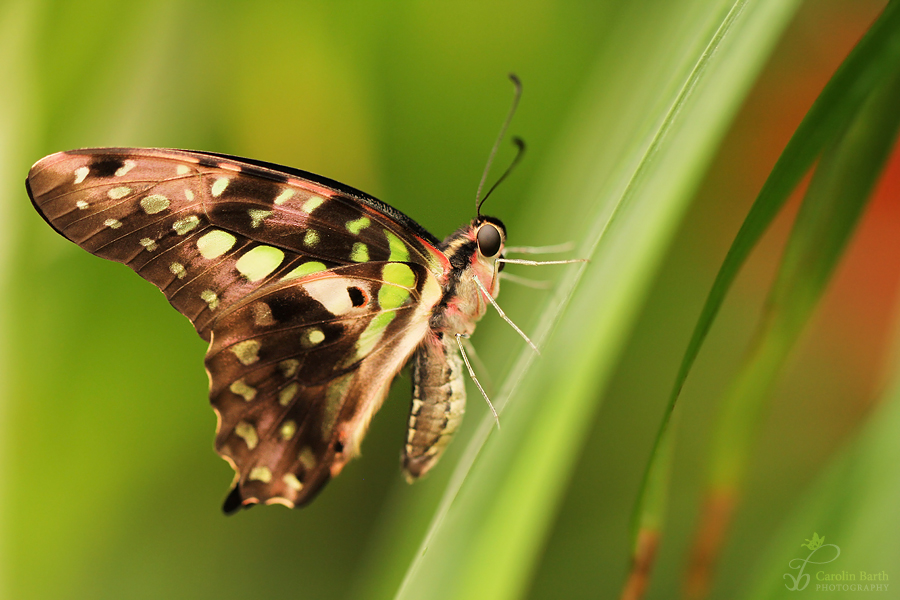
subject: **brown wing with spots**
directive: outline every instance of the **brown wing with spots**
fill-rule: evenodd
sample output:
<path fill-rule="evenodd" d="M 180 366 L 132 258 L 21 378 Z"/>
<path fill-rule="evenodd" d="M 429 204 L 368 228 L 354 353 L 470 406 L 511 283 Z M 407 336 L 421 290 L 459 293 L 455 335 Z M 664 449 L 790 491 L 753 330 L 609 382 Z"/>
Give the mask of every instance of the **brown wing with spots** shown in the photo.
<path fill-rule="evenodd" d="M 173 306 L 193 322 L 200 336 L 208 340 L 216 318 L 230 306 L 273 282 L 343 265 L 371 261 L 409 261 L 427 266 L 437 277 L 443 272 L 442 255 L 432 246 L 435 241 L 407 216 L 360 192 L 308 173 L 222 155 L 171 150 L 112 148 L 69 151 L 48 156 L 32 166 L 26 185 L 35 207 L 55 230 L 95 255 L 126 264 L 162 290 Z"/>
<path fill-rule="evenodd" d="M 126 264 L 162 290 L 173 306 L 192 321 L 200 335 L 211 342 L 206 361 L 211 381 L 211 400 L 219 416 L 216 447 L 238 472 L 227 508 L 259 502 L 305 503 L 355 455 L 370 418 L 380 404 L 394 375 L 428 332 L 428 315 L 442 296 L 440 284 L 449 265 L 433 237 L 405 215 L 356 190 L 306 172 L 223 155 L 172 150 L 111 148 L 69 151 L 49 156 L 32 166 L 26 185 L 35 207 L 54 229 L 93 254 Z"/>
<path fill-rule="evenodd" d="M 300 280 L 283 282 L 251 296 L 216 321 L 206 361 L 211 381 L 211 401 L 219 416 L 216 449 L 236 470 L 235 485 L 224 506 L 226 512 L 261 502 L 298 506 L 306 503 L 355 456 L 370 419 L 382 402 L 393 378 L 428 332 L 428 315 L 441 296 L 440 286 L 425 267 L 410 263 L 368 263 L 335 268 Z"/>

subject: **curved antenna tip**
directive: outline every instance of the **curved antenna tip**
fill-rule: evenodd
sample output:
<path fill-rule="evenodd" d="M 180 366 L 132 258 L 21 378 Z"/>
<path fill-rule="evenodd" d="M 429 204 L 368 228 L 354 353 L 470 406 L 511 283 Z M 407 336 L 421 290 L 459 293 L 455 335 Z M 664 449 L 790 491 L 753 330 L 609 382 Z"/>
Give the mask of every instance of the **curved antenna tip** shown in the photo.
<path fill-rule="evenodd" d="M 496 153 L 515 112 L 522 92 L 522 86 L 518 77 L 513 73 L 509 73 L 508 76 L 515 88 L 514 98 L 512 104 L 498 136 L 493 146 L 477 189 L 475 198 L 476 210 L 476 215 L 480 217 L 480 209 L 487 197 L 508 174 L 512 167 L 519 159 L 524 149 L 524 143 L 519 137 L 512 140 L 519 149 L 517 156 L 513 163 L 482 199 L 481 194 Z"/>
<path fill-rule="evenodd" d="M 477 206 L 477 215 L 480 216 L 481 207 L 488 198 L 499 185 L 503 182 L 516 166 L 519 162 L 524 154 L 526 147 L 524 140 L 521 138 L 516 136 L 511 140 L 517 148 L 517 153 L 513 160 L 501 176 L 493 185 L 480 201 Z"/>

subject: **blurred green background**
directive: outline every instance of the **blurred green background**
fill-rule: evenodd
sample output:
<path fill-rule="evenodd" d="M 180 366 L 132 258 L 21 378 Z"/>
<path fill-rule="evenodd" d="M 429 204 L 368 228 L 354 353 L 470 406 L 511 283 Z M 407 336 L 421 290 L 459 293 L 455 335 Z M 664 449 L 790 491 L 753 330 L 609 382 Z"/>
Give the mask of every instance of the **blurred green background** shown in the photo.
<path fill-rule="evenodd" d="M 363 454 L 307 508 L 260 507 L 226 519 L 219 511 L 232 471 L 211 449 L 216 418 L 207 404 L 202 341 L 154 288 L 121 266 L 91 257 L 52 232 L 31 208 L 22 184 L 30 164 L 53 151 L 85 146 L 156 146 L 212 150 L 295 166 L 350 184 L 394 205 L 441 238 L 472 217 L 474 193 L 487 155 L 513 94 L 505 74 L 516 71 L 526 91 L 511 130 L 530 146 L 524 162 L 484 209 L 503 219 L 516 246 L 583 240 L 586 216 L 571 195 L 551 193 L 564 166 L 586 160 L 577 138 L 594 98 L 607 98 L 608 123 L 626 120 L 629 76 L 648 100 L 680 84 L 657 73 L 661 65 L 639 61 L 643 49 L 677 34 L 688 18 L 721 9 L 722 2 L 482 2 L 146 2 L 5 0 L 0 6 L 0 302 L 2 332 L 0 412 L 0 594 L 8 598 L 392 598 L 416 552 L 453 469 L 486 409 L 471 385 L 469 415 L 457 441 L 431 476 L 411 488 L 399 476 L 398 460 L 408 407 L 409 379 L 401 374 L 365 441 Z M 712 154 L 696 163 L 699 178 L 661 246 L 650 286 L 633 294 L 634 317 L 615 353 L 611 378 L 596 392 L 598 410 L 586 415 L 587 437 L 556 484 L 560 494 L 535 542 L 536 552 L 510 593 L 530 598 L 617 598 L 628 567 L 628 520 L 659 418 L 697 314 L 727 248 L 777 156 L 823 85 L 885 4 L 872 0 L 817 0 L 786 16 L 774 47 L 760 48 L 760 66 L 739 89 L 736 114 L 714 130 Z M 728 599 L 782 580 L 761 566 L 777 535 L 836 453 L 857 435 L 897 368 L 890 357 L 900 262 L 900 162 L 894 159 L 832 284 L 777 388 L 712 595 Z M 676 596 L 696 520 L 715 406 L 743 356 L 797 207 L 793 202 L 756 250 L 737 282 L 684 390 L 668 524 L 648 598 Z M 499 388 L 522 341 L 490 313 L 479 326 L 474 342 Z M 499 302 L 526 331 L 534 331 L 550 292 L 505 284 Z M 516 273 L 557 282 L 563 267 Z M 598 335 L 586 313 L 583 336 Z M 504 146 L 497 165 L 506 165 L 513 152 Z"/>

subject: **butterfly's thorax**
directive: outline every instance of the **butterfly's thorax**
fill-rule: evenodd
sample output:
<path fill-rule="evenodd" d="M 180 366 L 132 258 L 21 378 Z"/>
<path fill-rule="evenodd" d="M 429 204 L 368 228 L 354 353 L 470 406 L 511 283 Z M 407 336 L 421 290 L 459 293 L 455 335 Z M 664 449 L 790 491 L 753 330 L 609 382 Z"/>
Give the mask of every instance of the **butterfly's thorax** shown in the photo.
<path fill-rule="evenodd" d="M 456 284 L 451 292 L 445 296 L 445 302 L 434 314 L 431 321 L 432 329 L 452 335 L 459 333 L 465 335 L 470 335 L 474 332 L 477 322 L 485 314 L 488 303 L 472 277 L 471 273 L 466 273 Z"/>
<path fill-rule="evenodd" d="M 495 262 L 501 254 L 499 250 L 492 258 L 482 255 L 476 240 L 477 220 L 450 235 L 441 246 L 451 266 L 443 287 L 444 295 L 433 311 L 429 324 L 431 330 L 410 361 L 412 366 L 413 395 L 402 461 L 405 476 L 410 482 L 426 473 L 437 461 L 462 421 L 466 398 L 463 362 L 459 354 L 457 335 L 467 337 L 473 333 L 477 323 L 484 315 L 489 303 L 481 286 L 488 290 L 494 298 L 500 292 Z"/>

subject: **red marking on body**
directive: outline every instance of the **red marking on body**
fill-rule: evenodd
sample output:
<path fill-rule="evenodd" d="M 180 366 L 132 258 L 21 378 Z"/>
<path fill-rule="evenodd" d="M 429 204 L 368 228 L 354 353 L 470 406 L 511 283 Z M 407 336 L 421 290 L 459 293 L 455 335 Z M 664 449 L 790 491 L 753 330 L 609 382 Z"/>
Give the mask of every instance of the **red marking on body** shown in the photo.
<path fill-rule="evenodd" d="M 449 272 L 451 268 L 450 262 L 447 256 L 442 252 L 433 246 L 432 244 L 418 236 L 414 238 L 419 241 L 439 263 L 445 273 Z"/>
<path fill-rule="evenodd" d="M 459 307 L 461 301 L 458 297 L 454 297 L 448 302 L 446 310 L 447 315 L 452 318 L 453 317 L 460 316 L 462 315 L 468 317 L 469 315 L 465 314 Z"/>
<path fill-rule="evenodd" d="M 496 270 L 491 266 L 486 265 L 478 260 L 478 251 L 476 250 L 472 255 L 470 259 L 470 266 L 484 287 L 490 291 L 493 298 L 496 298 L 499 292 L 499 288 L 496 283 Z M 487 302 L 487 296 L 483 291 L 479 290 L 482 296 L 484 296 Z"/>

